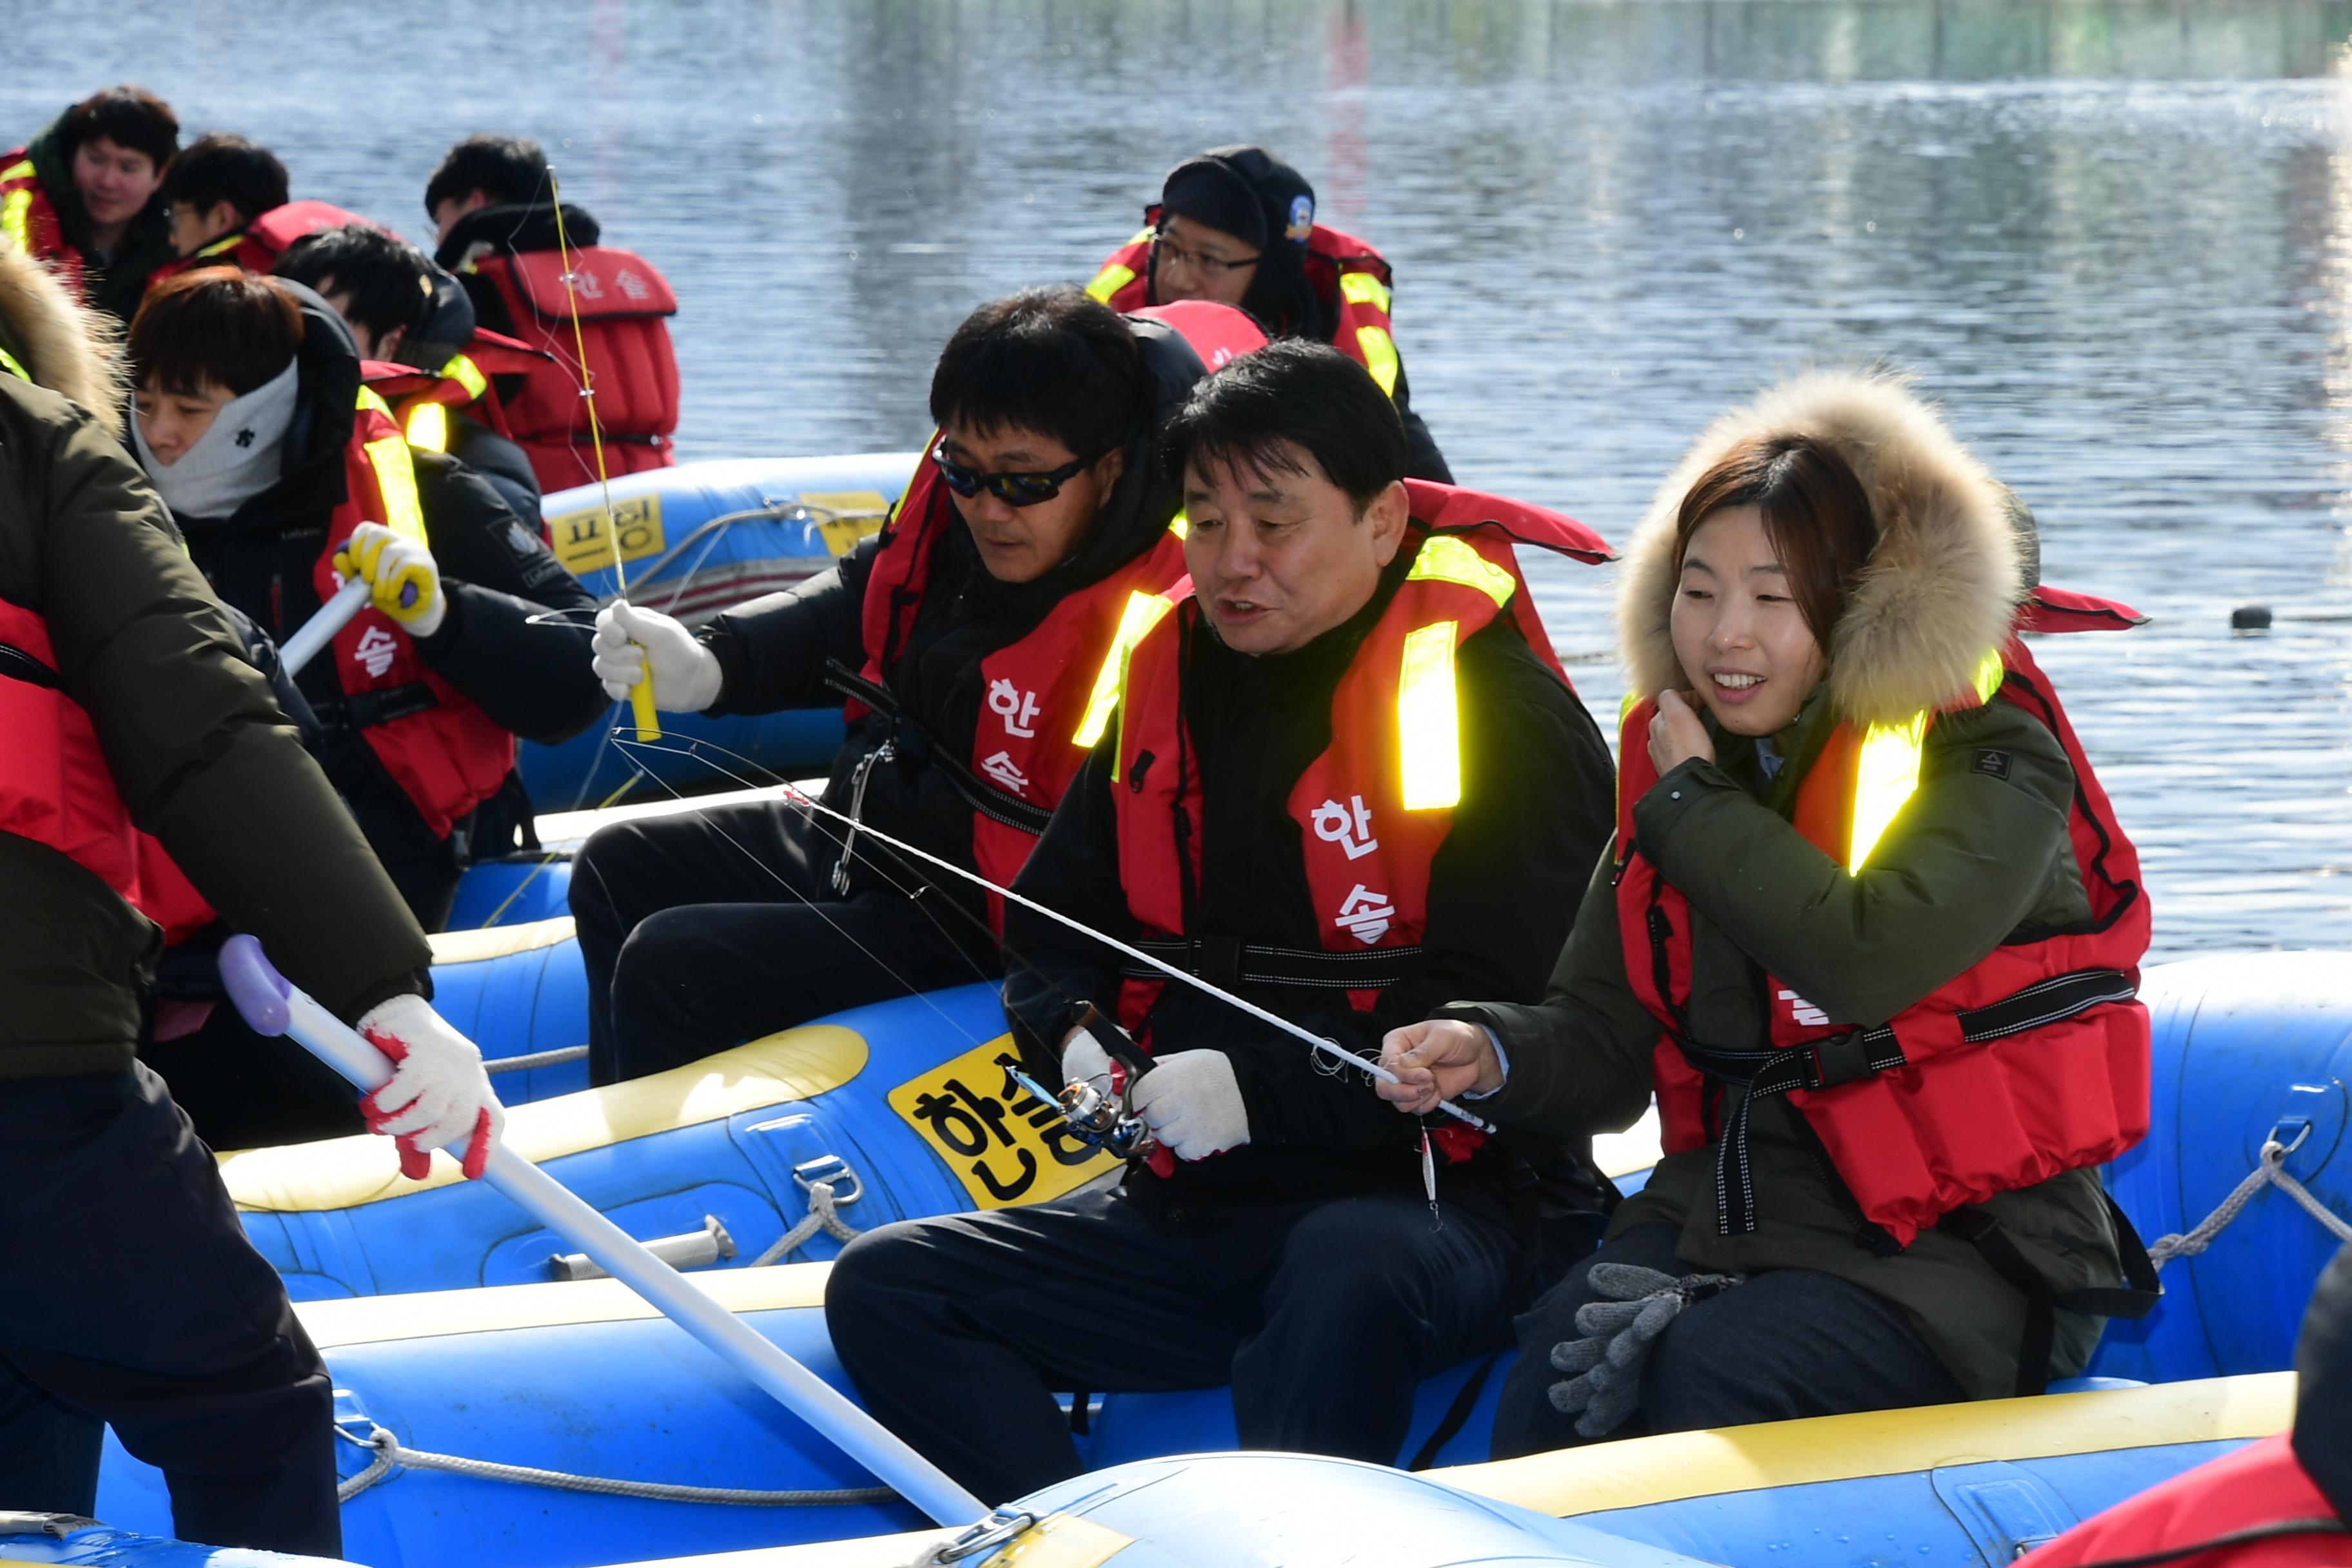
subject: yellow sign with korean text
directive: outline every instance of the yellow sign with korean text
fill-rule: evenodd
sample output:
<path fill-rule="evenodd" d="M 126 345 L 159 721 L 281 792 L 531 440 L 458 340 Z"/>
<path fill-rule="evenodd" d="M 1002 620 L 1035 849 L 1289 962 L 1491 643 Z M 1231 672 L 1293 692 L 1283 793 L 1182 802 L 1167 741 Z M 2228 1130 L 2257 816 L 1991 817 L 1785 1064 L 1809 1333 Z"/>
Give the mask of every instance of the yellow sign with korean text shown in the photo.
<path fill-rule="evenodd" d="M 887 516 L 889 502 L 879 491 L 804 492 L 797 500 L 815 515 L 815 523 L 830 552 L 835 556 L 845 555 L 862 541 L 878 531 Z"/>
<path fill-rule="evenodd" d="M 599 506 L 550 517 L 545 521 L 551 549 L 562 564 L 577 576 L 612 568 L 615 562 L 604 528 L 604 508 Z M 620 559 L 625 563 L 658 554 L 666 548 L 660 496 L 656 493 L 613 502 L 612 512 L 620 542 Z"/>
<path fill-rule="evenodd" d="M 976 1206 L 985 1209 L 1033 1203 L 1056 1197 L 1118 1166 L 1116 1158 L 1082 1141 L 1064 1123 L 1058 1105 L 1042 1104 L 1013 1080 L 1006 1068 L 1020 1065 L 1013 1041 L 1008 1034 L 981 1045 L 888 1091 L 887 1101 L 956 1173 Z"/>

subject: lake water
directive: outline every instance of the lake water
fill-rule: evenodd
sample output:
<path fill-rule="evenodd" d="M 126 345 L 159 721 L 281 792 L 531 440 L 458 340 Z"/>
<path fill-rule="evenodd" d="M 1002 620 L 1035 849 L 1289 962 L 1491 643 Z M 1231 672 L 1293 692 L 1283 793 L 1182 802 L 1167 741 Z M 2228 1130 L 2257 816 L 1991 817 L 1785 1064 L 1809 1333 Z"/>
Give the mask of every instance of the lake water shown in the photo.
<path fill-rule="evenodd" d="M 2039 644 L 2147 867 L 2160 957 L 2275 946 L 2352 946 L 2352 115 L 2347 4 L 1217 4 L 1204 0 L 658 6 L 619 0 L 348 7 L 266 0 L 40 7 L 13 18 L 0 124 L 26 133 L 94 84 L 132 78 L 172 99 L 190 127 L 240 130 L 277 148 L 303 195 L 338 201 L 427 241 L 420 194 L 441 149 L 474 130 L 537 134 L 611 239 L 656 259 L 681 296 L 682 458 L 907 448 L 922 438 L 927 372 L 940 341 L 974 302 L 1030 281 L 1088 278 L 1176 160 L 1202 146 L 1255 139 L 1284 152 L 1317 183 L 1326 219 L 1374 239 L 1397 266 L 1398 335 L 1421 408 L 1463 480 L 1559 508 L 1622 538 L 1666 468 L 1709 416 L 1788 368 L 1885 362 L 1914 369 L 1960 432 L 2040 514 L 2047 581 L 2123 596 L 2157 618 L 2141 631 Z M 1538 565 L 1546 616 L 1596 713 L 1615 714 L 1606 572 Z M 2268 634 L 2232 634 L 2229 610 L 2259 602 L 2281 617 Z"/>

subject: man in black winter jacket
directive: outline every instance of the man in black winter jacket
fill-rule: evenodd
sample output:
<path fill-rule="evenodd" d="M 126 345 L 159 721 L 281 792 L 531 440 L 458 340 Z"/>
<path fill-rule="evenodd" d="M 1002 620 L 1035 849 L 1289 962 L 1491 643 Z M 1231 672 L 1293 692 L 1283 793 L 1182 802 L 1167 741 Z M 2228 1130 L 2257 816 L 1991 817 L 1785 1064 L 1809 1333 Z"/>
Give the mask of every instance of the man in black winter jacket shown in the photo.
<path fill-rule="evenodd" d="M 1205 383 L 1166 433 L 1169 460 L 1181 466 L 1194 594 L 1135 648 L 1118 714 L 1058 809 L 1013 889 L 1111 937 L 1145 947 L 1369 1060 L 1385 1031 L 1484 984 L 1538 996 L 1611 824 L 1612 764 L 1595 723 L 1507 611 L 1516 578 L 1491 529 L 1436 534 L 1411 514 L 1400 416 L 1367 372 L 1324 345 L 1286 341 L 1239 360 Z M 1534 1284 L 1591 1246 L 1612 1193 L 1581 1146 L 1476 1140 L 1440 1115 L 1426 1130 L 1386 1126 L 1367 1080 L 1194 986 L 1155 981 L 1120 954 L 1017 908 L 1006 919 L 1006 1008 L 1034 1077 L 1118 1090 L 1093 1009 L 1122 1020 L 1151 1055 L 1125 1093 L 1160 1146 L 1114 1189 L 869 1231 L 843 1252 L 827 1286 L 827 1320 L 841 1360 L 877 1416 L 986 1501 L 1002 1502 L 1077 1471 L 1077 1457 L 1052 1393 L 1232 1386 L 1241 1445 L 1399 1462 L 1419 1376 L 1508 1342 L 1509 1311 Z"/>
<path fill-rule="evenodd" d="M 316 571 L 332 519 L 348 497 L 360 401 L 359 361 L 347 328 L 320 298 L 299 285 L 224 268 L 184 274 L 159 287 L 135 319 L 130 341 L 140 375 L 132 442 L 215 591 L 281 644 L 320 608 Z M 397 574 L 417 585 L 411 621 L 380 647 L 403 637 L 451 696 L 509 735 L 556 744 L 594 722 L 606 705 L 580 658 L 594 601 L 487 483 L 451 458 L 403 447 L 425 541 L 389 537 L 385 518 L 362 521 L 352 544 L 383 588 Z M 530 809 L 518 779 L 491 763 L 479 799 L 437 830 L 412 790 L 396 777 L 367 731 L 441 704 L 424 686 L 356 696 L 348 688 L 377 645 L 323 651 L 299 673 L 317 756 L 404 898 L 427 930 L 439 929 L 470 857 L 509 850 Z M 298 1049 L 250 1035 L 223 1008 L 194 1037 L 151 1046 L 148 1058 L 210 1142 L 228 1149 L 359 1130 L 348 1092 Z M 166 967 L 170 985 L 201 997 L 206 979 L 201 940 Z"/>
<path fill-rule="evenodd" d="M 993 843 L 1009 879 L 1082 752 L 1071 744 L 1129 590 L 1156 595 L 1182 572 L 1170 526 L 1177 501 L 1152 459 L 1154 423 L 1205 371 L 1200 353 L 1165 323 L 1128 320 L 1066 288 L 1028 291 L 981 307 L 950 336 L 933 374 L 929 406 L 942 431 L 885 531 L 803 587 L 751 602 L 693 634 L 664 616 L 619 605 L 599 615 L 597 668 L 616 697 L 649 671 L 657 707 L 723 714 L 832 705 L 847 691 L 858 704 L 824 796 L 830 807 L 967 868 Z M 570 899 L 590 980 L 592 1079 L 602 1084 L 675 1066 L 833 1011 L 998 973 L 987 900 L 971 886 L 851 835 L 835 820 L 785 803 L 761 803 L 617 825 L 594 836 L 575 862 Z"/>

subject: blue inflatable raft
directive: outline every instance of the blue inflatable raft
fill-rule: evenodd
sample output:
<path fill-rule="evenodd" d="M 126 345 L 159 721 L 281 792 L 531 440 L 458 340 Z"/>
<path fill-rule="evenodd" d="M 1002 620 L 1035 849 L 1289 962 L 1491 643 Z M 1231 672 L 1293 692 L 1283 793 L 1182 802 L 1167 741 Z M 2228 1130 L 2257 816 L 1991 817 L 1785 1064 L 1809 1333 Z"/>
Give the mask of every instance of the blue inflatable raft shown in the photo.
<path fill-rule="evenodd" d="M 695 626 L 730 607 L 795 584 L 823 571 L 879 526 L 916 467 L 919 453 L 887 453 L 817 458 L 714 460 L 641 472 L 611 481 L 612 528 L 600 486 L 580 487 L 547 496 L 541 508 L 554 553 L 603 601 L 625 590 L 633 602 Z M 578 810 L 604 803 L 639 764 L 688 794 L 729 786 L 709 762 L 621 750 L 612 742 L 623 709 L 609 722 L 556 747 L 523 745 L 520 771 L 541 811 Z M 804 771 L 829 760 L 842 735 L 837 710 L 811 710 L 722 719 L 666 714 L 666 744 L 702 740 L 775 772 Z M 660 791 L 641 785 L 632 797 Z"/>

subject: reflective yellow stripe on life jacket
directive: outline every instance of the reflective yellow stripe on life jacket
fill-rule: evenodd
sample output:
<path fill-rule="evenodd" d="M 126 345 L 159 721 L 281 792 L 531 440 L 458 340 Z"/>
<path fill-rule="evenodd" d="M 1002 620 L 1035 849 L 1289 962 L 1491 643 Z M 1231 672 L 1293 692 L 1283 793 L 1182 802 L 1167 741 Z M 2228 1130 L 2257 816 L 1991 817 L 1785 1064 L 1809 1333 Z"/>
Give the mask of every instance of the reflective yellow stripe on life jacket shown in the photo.
<path fill-rule="evenodd" d="M 1132 592 L 1122 611 L 1119 624 L 1094 683 L 1081 721 L 1072 742 L 1081 749 L 1093 749 L 1107 731 L 1112 714 L 1119 706 L 1133 650 L 1173 605 L 1163 593 Z"/>
<path fill-rule="evenodd" d="M 19 360 L 5 348 L 0 348 L 0 369 L 29 384 L 33 384 L 33 378 Z"/>
<path fill-rule="evenodd" d="M 244 237 L 241 232 L 232 232 L 201 247 L 190 259 L 196 260 L 233 251 L 241 242 Z"/>
<path fill-rule="evenodd" d="M 1923 711 L 1904 723 L 1873 725 L 1865 731 L 1857 754 L 1851 815 L 1847 867 L 1850 876 L 1857 875 L 1901 808 L 1916 790 L 1928 715 Z M 1979 705 L 1991 700 L 2006 676 L 2000 653 L 1988 653 L 1976 672 L 1974 687 Z"/>
<path fill-rule="evenodd" d="M 1397 692 L 1398 732 L 1402 774 L 1402 803 L 1408 812 L 1448 808 L 1458 804 L 1461 794 L 1457 705 L 1454 675 L 1454 652 L 1459 622 L 1448 620 L 1415 628 L 1404 637 Z"/>
<path fill-rule="evenodd" d="M 1354 303 L 1373 305 L 1385 314 L 1391 311 L 1392 291 L 1370 272 L 1348 271 L 1339 275 L 1339 289 L 1343 300 Z"/>
<path fill-rule="evenodd" d="M 396 433 L 364 443 L 363 448 L 375 476 L 386 515 L 379 520 L 395 532 L 425 543 L 427 539 L 409 445 L 404 433 Z M 356 402 L 359 410 L 378 412 L 390 420 L 392 412 L 383 399 L 370 387 L 361 387 Z"/>
<path fill-rule="evenodd" d="M 1400 367 L 1400 359 L 1391 336 L 1385 329 L 1376 325 L 1367 325 L 1357 328 L 1357 342 L 1368 370 L 1384 393 L 1393 397 Z"/>
<path fill-rule="evenodd" d="M 466 390 L 469 399 L 479 399 L 489 389 L 487 376 L 468 356 L 461 353 L 454 355 L 437 372 L 443 377 L 458 382 Z"/>
<path fill-rule="evenodd" d="M 1087 287 L 1085 292 L 1098 301 L 1108 303 L 1111 298 L 1135 279 L 1139 274 L 1132 268 L 1115 261 L 1106 265 Z M 1150 239 L 1155 232 L 1147 226 L 1127 242 L 1131 245 Z"/>
<path fill-rule="evenodd" d="M 435 401 L 419 402 L 409 413 L 405 432 L 406 440 L 411 447 L 436 452 L 446 452 L 448 444 L 449 423 L 446 406 Z"/>
<path fill-rule="evenodd" d="M 7 191 L 0 200 L 0 236 L 28 255 L 32 252 L 29 226 L 33 191 L 26 185 Z M 0 172 L 0 182 L 31 178 L 36 173 L 33 163 L 27 158 Z"/>

